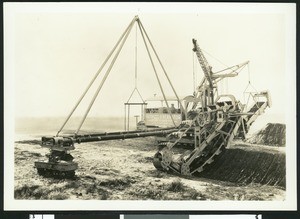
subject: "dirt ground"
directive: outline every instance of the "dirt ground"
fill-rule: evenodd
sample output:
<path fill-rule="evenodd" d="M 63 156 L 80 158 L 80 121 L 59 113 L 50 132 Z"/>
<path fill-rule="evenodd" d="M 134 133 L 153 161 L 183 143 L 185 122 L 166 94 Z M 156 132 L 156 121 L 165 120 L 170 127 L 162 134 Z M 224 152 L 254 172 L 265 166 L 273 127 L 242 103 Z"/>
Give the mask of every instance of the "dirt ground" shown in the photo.
<path fill-rule="evenodd" d="M 22 138 L 22 141 L 16 141 L 15 146 L 15 199 L 36 199 L 59 200 L 71 199 L 92 200 L 207 200 L 285 200 L 285 187 L 265 185 L 257 183 L 252 183 L 223 181 L 201 177 L 193 177 L 185 178 L 156 170 L 152 163 L 152 158 L 156 151 L 155 138 L 151 137 L 140 139 L 132 139 L 90 143 L 85 143 L 77 145 L 75 150 L 71 152 L 79 166 L 74 179 L 62 179 L 44 178 L 38 175 L 33 162 L 45 159 L 44 155 L 48 153 L 48 149 L 42 148 L 38 145 L 40 138 L 31 136 Z"/>

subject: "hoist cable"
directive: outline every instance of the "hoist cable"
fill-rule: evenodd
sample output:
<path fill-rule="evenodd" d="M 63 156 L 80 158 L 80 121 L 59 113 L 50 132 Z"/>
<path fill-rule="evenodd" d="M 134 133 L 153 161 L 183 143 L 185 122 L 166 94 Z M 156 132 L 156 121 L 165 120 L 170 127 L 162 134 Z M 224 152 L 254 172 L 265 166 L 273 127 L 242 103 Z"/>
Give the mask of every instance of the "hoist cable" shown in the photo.
<path fill-rule="evenodd" d="M 137 88 L 134 88 L 131 94 L 130 95 L 130 96 L 127 101 L 126 103 L 129 103 L 130 100 L 133 95 L 134 91 L 138 91 L 137 92 L 143 103 L 145 103 L 144 98 L 143 100 L 142 96 Z"/>
<path fill-rule="evenodd" d="M 118 56 L 121 51 L 126 40 L 127 39 L 130 32 L 132 28 L 134 23 L 137 19 L 137 17 L 135 17 L 128 29 L 124 37 L 123 36 L 123 40 L 119 47 L 119 48 L 114 57 L 101 82 L 93 97 L 93 98 L 90 103 L 84 115 L 84 116 L 81 121 L 80 124 L 75 133 L 75 135 L 78 134 L 79 131 L 87 116 L 98 95 L 112 68 Z"/>
<path fill-rule="evenodd" d="M 171 112 L 163 89 L 159 78 L 153 61 L 152 57 L 147 44 L 143 31 L 144 31 L 146 36 L 148 36 L 147 35 L 141 24 L 140 20 L 137 20 L 142 37 L 148 54 L 150 60 L 155 74 L 157 80 L 161 91 L 165 102 L 167 106 L 168 110 L 167 110 L 171 118 L 173 124 L 176 128 L 176 125 Z M 152 44 L 151 43 L 148 37 L 147 37 L 150 44 Z M 154 51 L 153 47 L 152 48 Z"/>
<path fill-rule="evenodd" d="M 247 67 L 248 71 L 248 81 L 250 84 L 251 79 L 250 78 L 250 65 L 249 63 Z"/>
<path fill-rule="evenodd" d="M 143 103 L 145 103 L 144 98 L 143 100 L 142 96 L 139 91 L 137 87 L 137 77 L 138 79 L 137 72 L 137 25 L 138 25 L 137 23 L 135 27 L 136 27 L 135 31 L 136 29 L 135 36 L 135 86 L 131 94 L 126 103 L 130 103 L 129 102 L 131 98 L 134 93 L 134 91 L 138 91 L 137 92 Z"/>
<path fill-rule="evenodd" d="M 193 66 L 193 93 L 195 93 L 196 88 L 196 84 L 195 86 L 196 82 L 194 81 L 196 81 L 195 76 L 195 63 L 194 59 L 195 61 L 195 56 L 193 50 L 192 52 Z"/>
<path fill-rule="evenodd" d="M 230 67 L 218 59 L 213 56 L 202 48 L 201 49 L 201 50 L 211 57 L 217 61 L 221 64 L 225 66 L 226 67 Z"/>
<path fill-rule="evenodd" d="M 247 100 L 246 107 L 248 107 L 248 103 L 249 103 L 250 96 L 252 96 L 252 92 L 250 92 L 252 91 L 248 92 L 247 91 L 249 87 L 252 88 L 253 91 L 254 89 L 255 93 L 258 93 L 257 89 L 252 85 L 250 75 L 250 67 L 249 63 L 247 67 L 248 69 L 248 83 L 244 91 L 243 90 L 244 102 L 245 100 L 245 95 L 248 93 L 249 95 Z"/>
<path fill-rule="evenodd" d="M 226 67 L 228 68 L 226 69 L 231 69 L 235 66 L 232 66 L 230 67 L 215 57 L 206 51 L 202 49 L 201 50 L 203 51 L 208 55 L 217 61 L 221 64 L 225 66 Z M 234 72 L 238 74 L 239 73 L 234 70 L 231 70 Z"/>
<path fill-rule="evenodd" d="M 129 97 L 126 103 L 130 103 L 129 102 L 133 94 L 136 89 L 137 88 L 134 88 Z"/>
<path fill-rule="evenodd" d="M 250 68 L 249 63 L 247 67 L 248 69 L 248 83 L 245 90 L 244 91 L 245 94 L 249 86 L 253 88 L 252 89 L 256 92 L 257 92 L 256 88 L 252 85 L 250 75 Z"/>
<path fill-rule="evenodd" d="M 142 97 L 138 89 L 136 89 L 139 95 L 143 102 L 144 104 L 145 102 Z"/>
<path fill-rule="evenodd" d="M 97 78 L 104 67 L 116 49 L 127 32 L 134 22 L 135 22 L 136 18 L 134 18 L 123 33 L 115 45 L 112 50 L 107 57 L 101 66 L 98 70 L 93 78 L 90 82 L 86 89 L 77 102 L 67 117 L 63 124 L 60 128 L 56 135 L 57 137 L 59 134 L 65 126 L 67 122 L 68 122 L 70 118 L 73 114 L 84 97 L 94 82 Z"/>

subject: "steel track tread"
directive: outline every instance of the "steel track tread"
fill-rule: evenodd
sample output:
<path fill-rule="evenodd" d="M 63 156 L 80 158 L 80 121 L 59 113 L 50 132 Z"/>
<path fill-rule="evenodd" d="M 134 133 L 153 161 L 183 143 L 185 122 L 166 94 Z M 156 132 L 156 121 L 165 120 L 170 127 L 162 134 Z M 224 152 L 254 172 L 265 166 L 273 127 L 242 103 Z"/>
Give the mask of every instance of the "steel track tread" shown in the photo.
<path fill-rule="evenodd" d="M 41 168 L 37 168 L 37 170 L 38 174 L 44 177 L 54 178 L 61 179 L 73 179 L 75 176 L 75 171 L 60 171 L 48 169 Z"/>
<path fill-rule="evenodd" d="M 193 165 L 193 163 L 197 165 L 197 167 L 190 171 L 191 174 L 195 172 L 194 170 L 197 170 L 213 162 L 213 158 L 221 153 L 222 153 L 222 147 L 224 147 L 224 143 L 220 143 L 216 148 L 215 144 L 217 144 L 220 140 L 221 136 L 220 134 L 210 133 L 212 134 L 208 136 L 215 135 L 209 145 L 208 143 L 203 150 L 201 152 L 198 157 L 201 159 L 201 165 L 199 165 L 199 159 L 197 162 L 197 157 L 189 166 L 190 169 Z M 165 170 L 166 172 L 166 168 L 163 167 L 162 163 L 162 159 L 159 154 L 161 153 L 157 152 L 154 156 L 153 163 L 155 167 L 159 170 Z M 220 130 L 229 128 L 226 126 L 230 126 L 230 131 L 234 126 L 235 125 L 230 125 L 230 123 L 223 123 L 225 124 L 220 124 L 216 126 L 216 128 L 221 125 Z M 168 171 L 170 168 L 174 172 L 178 173 L 178 170 L 174 168 L 170 164 L 168 167 Z M 210 156 L 209 157 L 205 157 L 205 159 L 203 159 L 204 157 L 200 155 L 206 154 L 205 153 Z M 163 146 L 166 148 L 167 143 Z M 190 156 L 194 153 L 192 152 Z M 200 172 L 202 171 L 197 171 Z"/>
<path fill-rule="evenodd" d="M 217 135 L 212 142 L 212 144 L 207 145 L 207 147 L 202 151 L 202 155 L 203 153 L 210 154 L 210 156 L 205 159 L 204 162 L 202 160 L 202 164 L 196 163 L 198 167 L 197 166 L 194 170 L 190 170 L 192 174 L 197 171 L 197 172 L 201 172 L 204 170 L 205 166 L 212 164 L 214 161 L 213 157 L 214 158 L 217 154 L 219 150 L 221 154 L 223 152 L 222 148 L 227 144 L 228 138 L 229 136 L 222 140 L 222 136 L 221 135 Z M 232 126 L 231 123 L 227 123 L 222 126 L 220 130 L 227 129 L 228 129 L 228 125 L 230 130 L 229 133 L 231 133 L 237 122 L 236 120 L 235 122 Z M 220 145 L 217 147 L 214 145 L 216 144 Z M 221 139 L 221 141 L 221 143 L 218 143 L 220 139 Z M 207 153 L 206 149 L 210 151 Z M 209 149 L 212 147 L 212 150 Z M 192 166 L 192 165 L 193 164 L 189 165 Z M 215 143 L 214 141 L 215 139 Z M 219 153 L 218 155 L 220 155 Z"/>

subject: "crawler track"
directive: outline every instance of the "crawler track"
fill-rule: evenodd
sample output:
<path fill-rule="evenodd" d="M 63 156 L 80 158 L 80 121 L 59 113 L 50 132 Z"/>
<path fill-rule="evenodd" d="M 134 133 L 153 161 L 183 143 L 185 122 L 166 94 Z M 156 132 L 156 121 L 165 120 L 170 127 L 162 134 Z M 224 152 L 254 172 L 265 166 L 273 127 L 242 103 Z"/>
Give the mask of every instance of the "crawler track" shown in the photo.
<path fill-rule="evenodd" d="M 75 176 L 75 171 L 62 171 L 47 169 L 40 168 L 38 169 L 37 170 L 38 174 L 44 177 L 48 177 L 62 179 L 60 178 L 65 179 L 73 179 Z"/>

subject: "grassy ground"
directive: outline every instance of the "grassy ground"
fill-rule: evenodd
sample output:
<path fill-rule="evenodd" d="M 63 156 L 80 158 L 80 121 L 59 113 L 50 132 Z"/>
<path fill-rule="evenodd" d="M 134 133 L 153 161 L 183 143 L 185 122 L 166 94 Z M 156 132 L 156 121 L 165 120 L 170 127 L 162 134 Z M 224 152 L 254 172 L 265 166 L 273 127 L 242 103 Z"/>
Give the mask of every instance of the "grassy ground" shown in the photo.
<path fill-rule="evenodd" d="M 162 172 L 156 170 L 152 163 L 152 157 L 156 151 L 155 140 L 152 136 L 147 138 L 139 139 L 117 140 L 113 141 L 81 144 L 76 146 L 76 150 L 71 152 L 79 166 L 75 179 L 60 179 L 44 178 L 38 175 L 34 166 L 34 161 L 43 159 L 48 150 L 40 147 L 37 143 L 39 139 L 29 138 L 33 140 L 21 141 L 15 143 L 15 199 L 49 199 L 60 200 L 71 199 L 94 200 L 145 200 L 149 199 L 154 200 L 284 200 L 285 196 L 285 189 L 281 187 L 257 184 L 255 183 L 245 184 L 241 184 L 198 177 L 185 178 Z"/>

